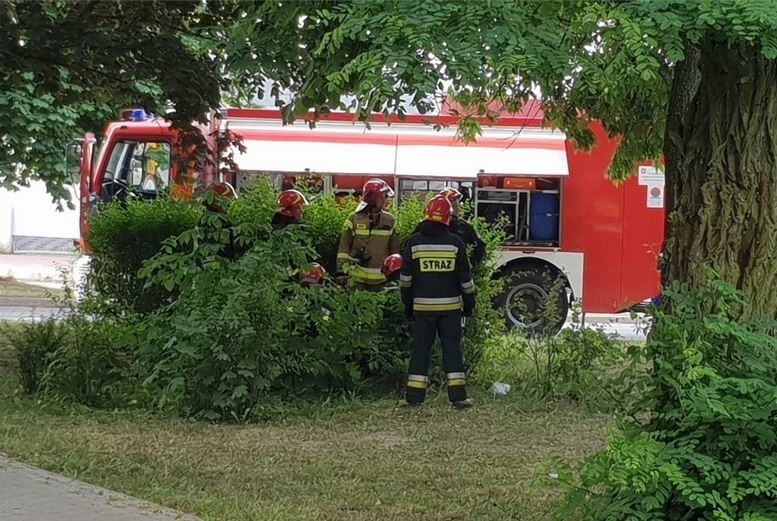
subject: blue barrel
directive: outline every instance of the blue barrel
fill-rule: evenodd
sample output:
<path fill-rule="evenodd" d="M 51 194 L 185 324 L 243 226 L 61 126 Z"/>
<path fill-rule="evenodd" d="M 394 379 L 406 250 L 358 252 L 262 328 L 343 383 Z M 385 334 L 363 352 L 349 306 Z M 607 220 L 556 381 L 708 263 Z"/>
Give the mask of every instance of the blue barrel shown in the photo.
<path fill-rule="evenodd" d="M 530 203 L 530 240 L 537 241 L 558 241 L 559 235 L 559 193 L 553 193 L 532 192 Z"/>

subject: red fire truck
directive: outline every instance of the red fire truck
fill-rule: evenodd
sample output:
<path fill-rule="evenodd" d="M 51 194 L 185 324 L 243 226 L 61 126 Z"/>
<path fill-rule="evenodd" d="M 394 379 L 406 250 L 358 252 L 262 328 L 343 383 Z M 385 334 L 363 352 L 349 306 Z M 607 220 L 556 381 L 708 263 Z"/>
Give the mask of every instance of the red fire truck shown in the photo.
<path fill-rule="evenodd" d="M 271 175 L 279 188 L 293 178 L 313 177 L 321 182 L 326 193 L 357 195 L 364 181 L 378 176 L 394 187 L 399 204 L 407 198 L 436 192 L 446 186 L 456 187 L 470 199 L 477 217 L 502 227 L 506 238 L 499 260 L 499 275 L 507 278 L 505 291 L 500 300 L 509 324 L 526 327 L 538 325 L 538 314 L 555 281 L 561 281 L 567 290 L 557 303 L 564 318 L 572 298 L 581 301 L 583 312 L 608 313 L 624 311 L 661 293 L 657 261 L 664 235 L 664 174 L 649 165 L 640 166 L 632 179 L 617 186 L 605 176 L 617 145 L 597 123 L 592 127 L 599 143 L 590 153 L 577 150 L 561 131 L 544 127 L 541 105 L 529 102 L 519 114 L 505 116 L 486 126 L 476 143 L 466 144 L 456 138 L 456 115 L 409 115 L 402 121 L 376 117 L 370 129 L 353 123 L 352 114 L 334 113 L 318 122 L 314 129 L 304 124 L 283 126 L 277 110 L 228 108 L 221 113 L 221 125 L 243 138 L 246 152 L 238 158 L 240 172 L 230 181 L 239 192 L 262 175 Z M 88 135 L 83 148 L 81 186 L 82 236 L 87 232 L 89 211 L 98 200 L 109 200 L 122 191 L 131 191 L 142 197 L 153 197 L 157 191 L 191 174 L 177 171 L 175 135 L 165 121 L 146 117 L 141 111 L 127 111 L 124 120 L 107 124 L 99 154 L 91 161 L 93 137 Z"/>

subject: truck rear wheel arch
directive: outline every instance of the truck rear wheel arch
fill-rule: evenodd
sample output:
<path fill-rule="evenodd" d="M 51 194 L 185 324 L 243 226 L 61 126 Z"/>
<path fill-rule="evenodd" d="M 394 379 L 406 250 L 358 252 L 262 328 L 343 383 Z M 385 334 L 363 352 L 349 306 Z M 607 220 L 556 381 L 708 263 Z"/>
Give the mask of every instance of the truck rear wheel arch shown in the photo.
<path fill-rule="evenodd" d="M 518 258 L 507 263 L 499 269 L 495 276 L 505 280 L 504 291 L 496 298 L 496 305 L 503 310 L 508 329 L 519 328 L 531 333 L 540 333 L 555 334 L 560 330 L 566 320 L 572 297 L 571 286 L 567 277 L 560 268 L 545 260 L 536 258 Z M 558 290 L 558 296 L 555 302 L 557 317 L 546 317 L 547 300 L 554 290 Z"/>

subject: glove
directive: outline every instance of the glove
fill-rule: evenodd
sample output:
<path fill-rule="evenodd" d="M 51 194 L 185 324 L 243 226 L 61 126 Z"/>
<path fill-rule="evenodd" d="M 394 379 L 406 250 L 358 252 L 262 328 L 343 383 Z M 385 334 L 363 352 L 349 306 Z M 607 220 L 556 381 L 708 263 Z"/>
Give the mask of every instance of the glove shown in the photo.
<path fill-rule="evenodd" d="M 333 276 L 334 280 L 336 284 L 343 287 L 347 286 L 349 279 L 348 275 L 345 272 L 341 271 L 337 271 Z"/>
<path fill-rule="evenodd" d="M 475 305 L 475 300 L 474 296 L 467 294 L 463 295 L 463 316 L 469 318 L 474 317 Z"/>

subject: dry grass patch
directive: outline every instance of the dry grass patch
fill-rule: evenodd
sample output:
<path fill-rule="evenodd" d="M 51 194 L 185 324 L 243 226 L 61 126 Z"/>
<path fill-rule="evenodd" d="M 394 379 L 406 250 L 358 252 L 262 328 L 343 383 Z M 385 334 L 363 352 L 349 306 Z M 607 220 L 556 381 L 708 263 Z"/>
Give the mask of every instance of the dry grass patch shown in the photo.
<path fill-rule="evenodd" d="M 549 506 L 548 492 L 531 487 L 538 464 L 551 454 L 576 459 L 601 447 L 609 418 L 589 415 L 574 407 L 526 411 L 516 399 L 476 395 L 477 408 L 464 412 L 451 410 L 442 395 L 422 409 L 404 409 L 392 401 L 343 403 L 316 408 L 307 413 L 265 424 L 245 425 L 219 425 L 176 419 L 163 419 L 140 412 L 94 412 L 17 397 L 15 384 L 7 367 L 0 370 L 0 450 L 17 459 L 125 493 L 194 513 L 211 520 L 459 520 L 546 519 Z"/>
<path fill-rule="evenodd" d="M 50 298 L 54 297 L 59 298 L 64 295 L 64 290 L 57 288 L 49 288 L 33 284 L 23 283 L 9 277 L 0 277 L 0 297 L 25 298 Z"/>

